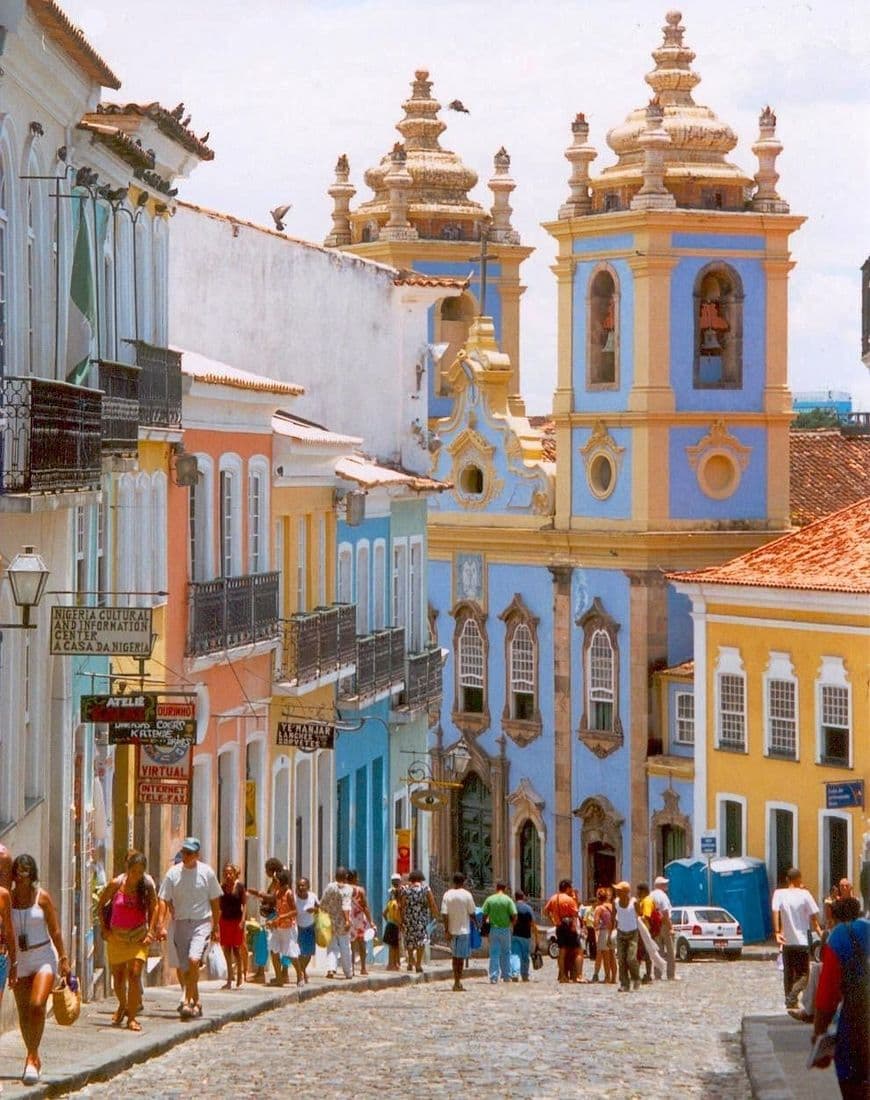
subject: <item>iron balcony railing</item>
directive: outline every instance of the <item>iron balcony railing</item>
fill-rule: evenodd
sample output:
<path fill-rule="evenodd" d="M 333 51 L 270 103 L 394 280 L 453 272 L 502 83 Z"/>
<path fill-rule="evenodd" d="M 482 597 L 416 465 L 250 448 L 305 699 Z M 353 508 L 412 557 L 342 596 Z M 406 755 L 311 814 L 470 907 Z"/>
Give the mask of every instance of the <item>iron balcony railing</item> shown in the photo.
<path fill-rule="evenodd" d="M 198 656 L 279 637 L 278 595 L 279 573 L 273 572 L 215 579 L 207 582 L 191 582 L 188 587 L 189 595 L 189 625 L 187 651 L 188 656 Z"/>
<path fill-rule="evenodd" d="M 0 450 L 0 493 L 44 493 L 95 490 L 100 488 L 101 462 L 101 394 L 97 391 L 54 380 L 31 377 L 10 376 L 0 379 L 0 429 L 3 435 Z"/>
<path fill-rule="evenodd" d="M 404 627 L 395 627 L 356 637 L 356 674 L 342 685 L 341 695 L 346 701 L 353 698 L 366 699 L 401 685 L 405 676 L 404 650 L 405 642 Z"/>
<path fill-rule="evenodd" d="M 181 378 L 181 353 L 138 340 L 127 340 L 134 349 L 136 365 L 141 369 L 139 388 L 139 416 L 141 425 L 162 428 L 180 428 L 182 415 Z"/>
<path fill-rule="evenodd" d="M 334 604 L 330 606 L 316 608 L 312 612 L 295 614 L 283 622 L 282 651 L 276 664 L 275 677 L 277 681 L 299 686 L 352 667 L 356 658 L 354 643 L 356 608 L 351 604 Z"/>
<path fill-rule="evenodd" d="M 111 361 L 99 361 L 99 387 L 102 391 L 102 450 L 109 453 L 133 455 L 137 453 L 140 412 L 139 400 L 140 368 Z"/>
<path fill-rule="evenodd" d="M 407 667 L 402 705 L 411 710 L 423 708 L 440 701 L 442 690 L 442 663 L 440 647 L 433 647 L 415 654 L 409 654 L 406 661 Z"/>

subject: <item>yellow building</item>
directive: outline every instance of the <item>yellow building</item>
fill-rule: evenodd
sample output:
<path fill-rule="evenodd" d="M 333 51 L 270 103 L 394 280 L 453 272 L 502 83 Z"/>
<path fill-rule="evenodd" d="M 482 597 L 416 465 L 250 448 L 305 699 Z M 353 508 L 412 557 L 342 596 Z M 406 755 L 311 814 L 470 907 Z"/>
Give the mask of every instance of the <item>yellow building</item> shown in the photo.
<path fill-rule="evenodd" d="M 694 623 L 695 691 L 695 767 L 694 810 L 696 830 L 718 829 L 720 855 L 748 855 L 765 860 L 772 889 L 789 866 L 799 866 L 806 884 L 821 897 L 842 876 L 859 883 L 862 868 L 870 858 L 870 835 L 863 795 L 870 773 L 870 699 L 870 497 L 719 567 L 670 575 L 678 590 L 691 597 Z"/>

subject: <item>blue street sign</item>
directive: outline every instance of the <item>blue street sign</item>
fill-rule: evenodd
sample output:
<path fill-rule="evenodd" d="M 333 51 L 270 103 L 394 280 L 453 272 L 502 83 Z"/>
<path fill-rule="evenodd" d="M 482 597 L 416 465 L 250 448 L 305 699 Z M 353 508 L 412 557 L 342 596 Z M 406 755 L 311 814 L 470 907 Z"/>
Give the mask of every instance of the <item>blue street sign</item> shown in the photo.
<path fill-rule="evenodd" d="M 838 809 L 852 807 L 864 808 L 864 781 L 859 779 L 854 781 L 834 782 L 826 782 L 826 809 Z"/>
<path fill-rule="evenodd" d="M 700 850 L 702 855 L 716 855 L 717 849 L 717 839 L 715 835 L 702 835 L 700 839 Z"/>

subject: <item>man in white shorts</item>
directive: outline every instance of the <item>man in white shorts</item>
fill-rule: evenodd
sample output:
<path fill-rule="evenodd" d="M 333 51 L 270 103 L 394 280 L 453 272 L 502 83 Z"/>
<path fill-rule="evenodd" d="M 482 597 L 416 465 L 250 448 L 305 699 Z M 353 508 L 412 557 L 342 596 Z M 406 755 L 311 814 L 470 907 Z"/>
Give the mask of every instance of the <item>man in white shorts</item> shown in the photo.
<path fill-rule="evenodd" d="M 159 892 L 161 908 L 159 916 L 160 938 L 165 937 L 167 917 L 170 913 L 173 921 L 171 936 L 183 985 L 183 998 L 178 1011 L 183 1020 L 202 1016 L 198 987 L 199 968 L 211 939 L 218 937 L 220 885 L 213 869 L 198 859 L 201 846 L 197 837 L 187 837 L 181 847 L 181 862 L 170 868 L 165 877 Z"/>

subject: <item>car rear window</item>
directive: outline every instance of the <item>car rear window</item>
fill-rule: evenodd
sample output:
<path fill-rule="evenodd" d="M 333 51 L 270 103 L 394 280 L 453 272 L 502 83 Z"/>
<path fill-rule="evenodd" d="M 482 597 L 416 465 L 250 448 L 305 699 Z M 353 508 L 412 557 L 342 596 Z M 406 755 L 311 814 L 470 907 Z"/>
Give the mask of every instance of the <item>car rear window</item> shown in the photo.
<path fill-rule="evenodd" d="M 681 924 L 684 922 L 683 911 L 680 909 L 673 909 L 671 915 L 671 920 L 673 924 Z"/>
<path fill-rule="evenodd" d="M 696 911 L 696 916 L 699 921 L 710 923 L 736 923 L 735 918 L 726 911 L 719 909 L 700 909 Z"/>

